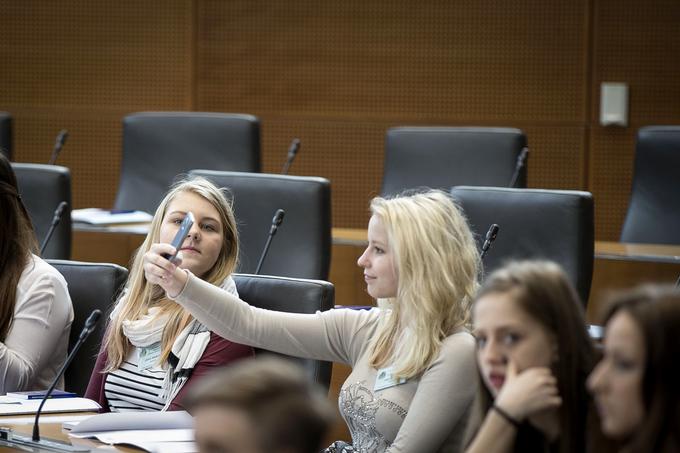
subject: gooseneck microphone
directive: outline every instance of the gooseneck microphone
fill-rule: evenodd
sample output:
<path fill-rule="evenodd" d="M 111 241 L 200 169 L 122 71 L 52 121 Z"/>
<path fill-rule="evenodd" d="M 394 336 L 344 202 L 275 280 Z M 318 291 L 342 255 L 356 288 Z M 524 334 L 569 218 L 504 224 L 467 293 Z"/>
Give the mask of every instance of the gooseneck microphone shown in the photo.
<path fill-rule="evenodd" d="M 54 165 L 56 161 L 58 156 L 62 149 L 69 135 L 68 131 L 66 129 L 62 129 L 57 135 L 51 157 L 48 163 L 50 165 Z"/>
<path fill-rule="evenodd" d="M 60 222 L 64 212 L 64 210 L 68 207 L 68 203 L 65 201 L 61 201 L 55 211 L 51 224 L 45 237 L 40 248 L 40 254 L 42 255 L 54 231 Z"/>
<path fill-rule="evenodd" d="M 497 235 L 499 231 L 499 226 L 496 224 L 492 224 L 489 228 L 486 234 L 485 239 L 481 249 L 480 258 L 483 259 L 487 252 L 490 248 L 492 244 L 496 239 Z"/>
<path fill-rule="evenodd" d="M 267 240 L 255 271 L 255 275 L 259 274 L 260 271 L 265 258 L 267 254 L 274 235 L 277 233 L 278 227 L 282 224 L 285 213 L 284 209 L 278 209 L 275 214 L 272 220 L 272 223 Z"/>
<path fill-rule="evenodd" d="M 88 447 L 84 446 L 76 446 L 60 441 L 46 438 L 41 440 L 39 429 L 39 418 L 43 407 L 45 403 L 49 398 L 57 384 L 70 364 L 83 343 L 94 330 L 102 313 L 100 309 L 94 309 L 87 319 L 76 343 L 68 355 L 64 364 L 58 372 L 49 388 L 41 401 L 36 414 L 34 423 L 32 437 L 25 436 L 15 433 L 11 430 L 6 428 L 0 428 L 0 440 L 4 443 L 19 447 L 24 450 L 28 447 L 30 451 L 84 452 L 92 450 Z"/>
<path fill-rule="evenodd" d="M 300 141 L 298 138 L 294 138 L 291 143 L 289 147 L 287 155 L 287 159 L 283 166 L 282 173 L 283 175 L 287 175 L 290 167 L 298 152 L 300 147 Z"/>
<path fill-rule="evenodd" d="M 40 442 L 39 425 L 39 419 L 43 406 L 52 393 L 58 382 L 82 345 L 87 338 L 94 330 L 98 322 L 102 312 L 98 309 L 94 309 L 87 319 L 76 343 L 67 358 L 64 364 L 58 373 L 42 400 L 37 410 L 33 428 L 32 440 L 35 442 Z"/>
<path fill-rule="evenodd" d="M 524 147 L 521 151 L 517 158 L 516 165 L 509 186 L 510 188 L 514 187 L 518 179 L 521 172 L 526 165 L 526 161 L 529 153 L 528 147 Z"/>

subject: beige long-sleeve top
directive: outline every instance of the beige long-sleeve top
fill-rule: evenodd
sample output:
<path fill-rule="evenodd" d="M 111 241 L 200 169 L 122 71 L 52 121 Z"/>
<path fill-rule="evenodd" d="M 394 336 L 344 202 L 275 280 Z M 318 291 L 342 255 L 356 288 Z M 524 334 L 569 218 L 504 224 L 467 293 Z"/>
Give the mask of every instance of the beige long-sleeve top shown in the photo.
<path fill-rule="evenodd" d="M 281 353 L 307 358 L 341 362 L 351 365 L 353 370 L 343 385 L 339 397 L 339 409 L 351 432 L 354 447 L 361 452 L 407 452 L 418 453 L 462 451 L 462 437 L 476 386 L 475 374 L 474 339 L 468 332 L 455 333 L 445 339 L 438 357 L 418 379 L 410 379 L 406 383 L 375 391 L 377 370 L 369 365 L 368 343 L 376 331 L 381 309 L 365 311 L 341 309 L 313 314 L 297 314 L 269 311 L 252 307 L 222 290 L 189 274 L 188 283 L 175 300 L 209 329 L 229 340 Z"/>
<path fill-rule="evenodd" d="M 10 391 L 35 390 L 47 389 L 66 359 L 70 329 L 73 318 L 73 309 L 66 282 L 61 274 L 54 268 L 37 256 L 32 255 L 18 282 L 13 322 L 5 341 L 0 343 L 0 394 Z M 58 386 L 63 389 L 63 376 Z"/>

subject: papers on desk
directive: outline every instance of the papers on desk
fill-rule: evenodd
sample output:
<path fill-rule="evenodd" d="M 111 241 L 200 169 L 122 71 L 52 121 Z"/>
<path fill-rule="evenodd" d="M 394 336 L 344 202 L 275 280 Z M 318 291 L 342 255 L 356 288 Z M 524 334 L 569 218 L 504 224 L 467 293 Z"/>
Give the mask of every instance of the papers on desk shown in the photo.
<path fill-rule="evenodd" d="M 187 412 L 179 411 L 169 412 L 141 412 L 107 413 L 93 416 L 76 424 L 63 424 L 65 428 L 73 426 L 70 436 L 81 438 L 95 438 L 107 444 L 130 445 L 152 452 L 174 452 L 181 453 L 198 451 L 194 441 L 193 419 Z"/>
<path fill-rule="evenodd" d="M 77 412 L 89 411 L 90 412 L 97 412 L 102 408 L 97 402 L 84 398 L 60 398 L 58 399 L 48 399 L 43 408 L 42 413 Z M 10 415 L 35 414 L 42 400 L 30 400 L 13 398 L 5 396 L 0 396 L 0 415 Z"/>
<path fill-rule="evenodd" d="M 40 423 L 61 423 L 64 427 L 68 424 L 74 425 L 87 418 L 93 417 L 90 415 L 83 415 L 64 414 L 60 415 L 41 415 L 40 419 Z M 30 425 L 34 424 L 35 418 L 34 414 L 32 415 L 27 415 L 12 417 L 3 416 L 0 421 L 3 425 Z"/>
<path fill-rule="evenodd" d="M 73 222 L 78 222 L 96 225 L 131 224 L 132 223 L 148 223 L 153 219 L 152 215 L 143 211 L 114 211 L 96 208 L 88 208 L 86 209 L 79 209 L 71 211 L 71 218 Z"/>

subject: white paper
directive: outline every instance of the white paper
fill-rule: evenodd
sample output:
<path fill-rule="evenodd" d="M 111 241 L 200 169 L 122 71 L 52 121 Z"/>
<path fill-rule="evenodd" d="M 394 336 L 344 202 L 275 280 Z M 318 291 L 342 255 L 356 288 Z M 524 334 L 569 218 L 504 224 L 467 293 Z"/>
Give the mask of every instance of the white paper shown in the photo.
<path fill-rule="evenodd" d="M 104 443 L 112 445 L 129 445 L 141 448 L 148 451 L 165 453 L 176 452 L 197 452 L 198 450 L 194 440 L 194 429 L 158 429 L 156 430 L 134 430 L 110 431 L 99 433 L 81 433 L 75 434 L 71 433 L 70 436 L 78 438 L 94 438 Z"/>
<path fill-rule="evenodd" d="M 171 411 L 163 412 L 141 411 L 137 412 L 107 413 L 95 415 L 88 418 L 77 424 L 71 431 L 71 435 L 82 434 L 103 433 L 109 431 L 140 430 L 185 429 L 193 429 L 193 418 L 185 411 Z"/>
<path fill-rule="evenodd" d="M 118 212 L 97 208 L 89 208 L 85 209 L 71 210 L 71 218 L 73 222 L 79 222 L 97 225 L 119 224 L 132 223 L 141 223 L 150 222 L 154 216 L 144 211 Z"/>
<path fill-rule="evenodd" d="M 76 424 L 92 416 L 90 415 L 56 415 L 52 416 L 40 416 L 40 423 L 62 423 L 63 428 L 66 424 Z M 16 425 L 33 424 L 35 420 L 34 415 L 26 415 L 28 416 L 14 417 L 2 417 L 0 420 L 2 424 L 11 425 Z"/>
<path fill-rule="evenodd" d="M 112 444 L 146 442 L 192 442 L 194 439 L 194 429 L 153 429 L 151 430 L 133 430 L 111 431 L 96 433 L 75 433 L 71 432 L 70 436 L 78 438 L 95 438 L 105 443 Z"/>
<path fill-rule="evenodd" d="M 42 409 L 42 413 L 75 412 L 90 411 L 95 412 L 102 408 L 97 402 L 84 398 L 58 398 L 56 399 L 48 399 Z M 42 400 L 23 400 L 0 396 L 0 415 L 10 415 L 35 414 Z"/>
<path fill-rule="evenodd" d="M 199 452 L 198 446 L 193 442 L 138 442 L 129 445 L 137 447 L 152 453 L 195 453 Z"/>

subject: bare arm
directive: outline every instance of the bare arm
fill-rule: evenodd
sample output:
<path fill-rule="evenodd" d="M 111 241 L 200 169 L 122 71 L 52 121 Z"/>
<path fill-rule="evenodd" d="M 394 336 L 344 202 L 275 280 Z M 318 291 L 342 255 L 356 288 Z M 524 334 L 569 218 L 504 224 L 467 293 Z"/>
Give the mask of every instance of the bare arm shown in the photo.
<path fill-rule="evenodd" d="M 223 290 L 194 276 L 160 256 L 161 253 L 174 253 L 169 244 L 155 244 L 145 256 L 145 275 L 149 282 L 159 284 L 171 298 L 181 305 L 210 330 L 231 341 L 280 353 L 313 359 L 335 361 L 351 364 L 355 361 L 365 338 L 363 327 L 373 319 L 373 314 L 348 310 L 333 310 L 311 314 L 298 314 L 272 311 L 256 308 Z"/>

